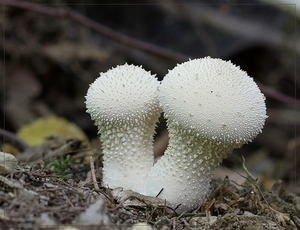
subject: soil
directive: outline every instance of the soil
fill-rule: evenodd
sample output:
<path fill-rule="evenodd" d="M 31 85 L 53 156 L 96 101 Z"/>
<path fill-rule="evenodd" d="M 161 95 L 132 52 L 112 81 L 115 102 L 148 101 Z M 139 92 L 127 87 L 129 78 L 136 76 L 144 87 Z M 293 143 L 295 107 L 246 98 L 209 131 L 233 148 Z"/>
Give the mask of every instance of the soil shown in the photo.
<path fill-rule="evenodd" d="M 248 175 L 244 184 L 238 184 L 226 176 L 223 180 L 212 180 L 211 191 L 208 195 L 207 200 L 203 205 L 193 212 L 177 214 L 176 211 L 166 206 L 164 201 L 157 198 L 152 198 L 129 191 L 118 189 L 111 190 L 101 187 L 101 157 L 96 158 L 96 162 L 89 163 L 86 153 L 87 147 L 77 139 L 62 139 L 58 137 L 51 137 L 41 146 L 27 149 L 27 155 L 32 152 L 41 156 L 28 164 L 21 163 L 16 171 L 5 176 L 0 176 L 1 229 L 52 229 L 59 226 L 64 227 L 71 226 L 75 229 L 129 229 L 136 223 L 148 223 L 155 229 L 293 229 L 299 228 L 300 218 L 300 197 L 286 191 L 281 180 L 276 181 L 270 190 L 262 191 L 258 184 L 258 180 L 244 167 Z M 66 157 L 71 155 L 72 159 L 65 171 L 55 170 L 65 161 Z M 103 201 L 100 211 L 89 212 L 90 207 L 99 201 Z M 90 220 L 80 217 L 88 211 Z M 72 179 L 66 179 L 66 174 L 72 175 Z M 49 166 L 53 165 L 53 162 L 58 162 L 54 168 Z M 95 175 L 95 180 L 92 179 L 91 173 Z M 59 154 L 53 154 L 59 149 Z M 100 154 L 95 153 L 94 157 Z"/>

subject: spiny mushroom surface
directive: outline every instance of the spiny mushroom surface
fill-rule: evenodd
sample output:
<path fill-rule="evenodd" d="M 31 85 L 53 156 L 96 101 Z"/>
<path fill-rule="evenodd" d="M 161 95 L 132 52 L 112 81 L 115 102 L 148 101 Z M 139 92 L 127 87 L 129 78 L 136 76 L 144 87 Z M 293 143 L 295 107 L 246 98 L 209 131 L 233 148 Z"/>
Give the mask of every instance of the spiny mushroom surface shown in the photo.
<path fill-rule="evenodd" d="M 244 144 L 249 142 L 261 132 L 265 122 L 266 114 L 265 98 L 256 84 L 246 73 L 229 61 L 207 57 L 188 61 L 178 65 L 165 76 L 159 88 L 159 99 L 167 122 L 169 134 L 169 145 L 164 155 L 154 166 L 150 171 L 146 180 L 146 195 L 155 196 L 163 189 L 158 197 L 167 200 L 169 206 L 173 208 L 180 204 L 178 212 L 188 211 L 196 208 L 204 202 L 209 188 L 212 175 L 214 170 L 223 159 L 236 148 L 240 148 Z"/>
<path fill-rule="evenodd" d="M 121 187 L 142 193 L 144 192 L 144 184 L 146 176 L 149 170 L 153 165 L 153 138 L 155 126 L 161 111 L 157 96 L 157 90 L 159 83 L 155 77 L 140 67 L 126 64 L 109 70 L 104 73 L 100 73 L 100 77 L 91 84 L 86 96 L 86 104 L 87 110 L 99 131 L 103 149 L 103 186 L 111 188 Z"/>

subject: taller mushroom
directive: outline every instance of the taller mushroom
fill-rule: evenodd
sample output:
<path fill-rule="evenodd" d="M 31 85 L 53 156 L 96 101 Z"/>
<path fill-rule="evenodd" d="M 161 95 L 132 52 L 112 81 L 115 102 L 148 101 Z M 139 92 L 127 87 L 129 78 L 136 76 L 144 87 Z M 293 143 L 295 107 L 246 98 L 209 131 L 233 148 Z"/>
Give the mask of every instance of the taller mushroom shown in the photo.
<path fill-rule="evenodd" d="M 157 90 L 159 82 L 155 77 L 140 67 L 126 64 L 109 70 L 104 73 L 100 73 L 100 77 L 95 80 L 89 87 L 86 97 L 86 107 L 99 131 L 103 149 L 103 185 L 112 188 L 121 187 L 142 193 L 144 192 L 144 184 L 146 176 L 153 164 L 153 138 L 155 126 L 161 111 L 157 96 Z"/>
<path fill-rule="evenodd" d="M 266 118 L 266 111 L 265 98 L 256 84 L 246 73 L 229 61 L 207 57 L 193 60 L 178 65 L 165 76 L 159 89 L 158 96 L 167 122 L 169 134 L 169 145 L 164 155 L 154 166 L 150 171 L 146 180 L 146 194 L 159 197 L 167 200 L 169 206 L 174 208 L 179 205 L 178 212 L 191 210 L 199 206 L 204 201 L 209 189 L 212 176 L 214 170 L 224 158 L 236 148 L 240 148 L 244 144 L 249 142 L 261 132 Z"/>

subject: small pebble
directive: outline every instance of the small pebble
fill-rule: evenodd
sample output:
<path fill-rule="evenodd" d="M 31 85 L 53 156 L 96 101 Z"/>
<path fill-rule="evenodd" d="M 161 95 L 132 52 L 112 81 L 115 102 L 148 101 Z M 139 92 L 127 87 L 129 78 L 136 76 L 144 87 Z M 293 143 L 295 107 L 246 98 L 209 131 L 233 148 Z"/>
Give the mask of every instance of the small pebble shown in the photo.
<path fill-rule="evenodd" d="M 132 226 L 132 230 L 153 230 L 153 228 L 151 227 L 152 226 L 146 223 L 144 223 L 140 222 L 142 223 L 137 223 Z"/>
<path fill-rule="evenodd" d="M 8 174 L 14 172 L 17 168 L 17 163 L 18 163 L 16 158 L 11 154 L 3 152 L 0 152 L 0 175 L 3 175 Z"/>

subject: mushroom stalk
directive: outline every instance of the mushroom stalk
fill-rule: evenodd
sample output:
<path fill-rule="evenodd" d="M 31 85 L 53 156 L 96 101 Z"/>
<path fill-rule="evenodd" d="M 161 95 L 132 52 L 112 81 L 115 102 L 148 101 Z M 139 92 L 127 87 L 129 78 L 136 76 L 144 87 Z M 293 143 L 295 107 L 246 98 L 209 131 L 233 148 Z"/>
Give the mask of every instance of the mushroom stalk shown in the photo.
<path fill-rule="evenodd" d="M 146 123 L 130 121 L 130 124 L 111 123 L 106 125 L 113 127 L 109 131 L 99 128 L 100 137 L 103 148 L 103 174 L 102 185 L 111 188 L 122 187 L 126 190 L 129 189 L 140 193 L 144 193 L 144 185 L 147 173 L 153 165 L 153 145 L 154 123 L 152 120 L 152 125 L 144 125 Z"/>
<path fill-rule="evenodd" d="M 159 83 L 155 77 L 140 67 L 125 64 L 112 69 L 105 73 L 101 73 L 99 78 L 91 84 L 86 96 L 86 103 L 87 111 L 91 116 L 98 128 L 103 150 L 103 172 L 102 185 L 113 189 L 117 187 L 121 187 L 142 193 L 144 192 L 144 185 L 146 176 L 148 172 L 153 165 L 153 138 L 155 131 L 155 127 L 161 112 L 157 96 L 157 90 Z"/>
<path fill-rule="evenodd" d="M 205 199 L 210 187 L 209 186 L 214 171 L 221 162 L 224 157 L 233 150 L 233 146 L 227 147 L 213 140 L 202 139 L 204 137 L 198 137 L 189 131 L 178 126 L 175 121 L 168 120 L 169 140 L 169 144 L 167 149 L 163 155 L 149 172 L 146 182 L 146 194 L 150 196 L 157 196 L 162 189 L 162 191 L 158 197 L 168 201 L 167 205 L 173 208 L 178 207 L 175 211 L 180 212 L 188 211 L 197 208 Z"/>
<path fill-rule="evenodd" d="M 236 148 L 240 148 L 244 144 L 251 141 L 260 133 L 265 123 L 266 113 L 265 98 L 253 80 L 242 70 L 228 61 L 208 57 L 192 60 L 178 65 L 165 76 L 159 88 L 158 97 L 166 118 L 169 134 L 169 144 L 164 155 L 151 169 L 146 180 L 145 187 L 146 195 L 155 196 L 166 200 L 169 206 L 174 208 L 180 205 L 177 212 L 189 211 L 196 208 L 204 202 L 209 189 L 212 176 L 214 170 L 224 158 Z"/>

